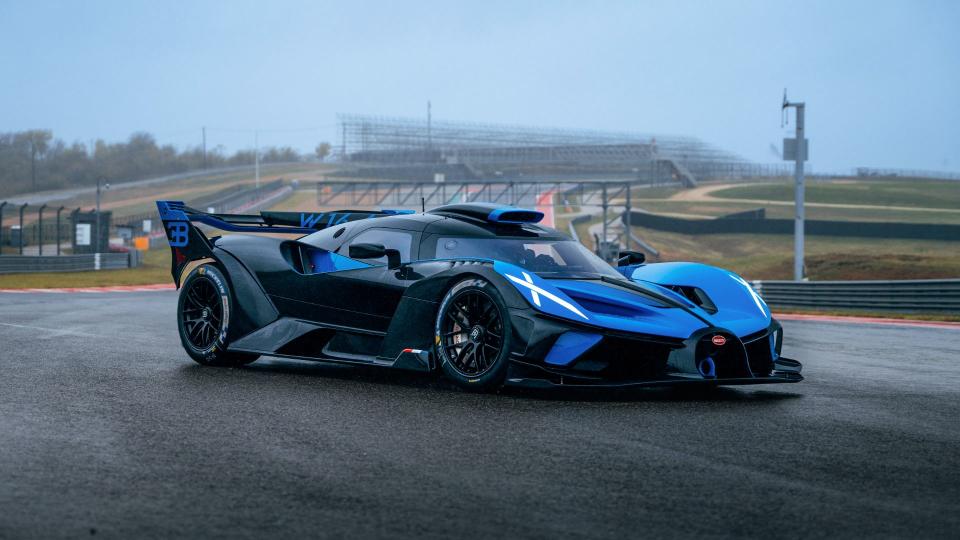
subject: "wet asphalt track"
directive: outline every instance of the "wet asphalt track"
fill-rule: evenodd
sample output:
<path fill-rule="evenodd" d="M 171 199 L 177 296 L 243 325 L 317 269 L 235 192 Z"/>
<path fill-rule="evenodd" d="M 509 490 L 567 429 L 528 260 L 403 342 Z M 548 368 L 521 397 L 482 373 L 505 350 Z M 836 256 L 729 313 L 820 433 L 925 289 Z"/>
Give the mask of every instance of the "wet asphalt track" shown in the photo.
<path fill-rule="evenodd" d="M 468 395 L 437 379 L 415 374 L 302 362 L 262 360 L 246 369 L 214 369 L 195 366 L 181 350 L 175 331 L 173 292 L 92 294 L 0 294 L 0 537 L 221 537 L 595 537 L 745 536 L 806 537 L 957 537 L 960 533 L 960 336 L 959 330 L 787 322 L 784 353 L 805 362 L 806 382 L 792 385 L 722 389 L 707 394 L 664 390 L 593 394 L 507 392 L 501 395 Z"/>

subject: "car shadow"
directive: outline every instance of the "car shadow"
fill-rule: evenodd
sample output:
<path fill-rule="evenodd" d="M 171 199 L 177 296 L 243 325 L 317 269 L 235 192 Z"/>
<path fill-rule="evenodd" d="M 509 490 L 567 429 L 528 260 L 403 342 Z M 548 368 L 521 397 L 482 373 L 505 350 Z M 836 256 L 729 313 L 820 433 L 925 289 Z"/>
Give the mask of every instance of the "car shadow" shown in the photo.
<path fill-rule="evenodd" d="M 784 385 L 778 385 L 777 390 L 761 389 L 757 385 L 741 386 L 686 385 L 680 386 L 638 387 L 623 389 L 556 388 L 528 388 L 507 386 L 496 393 L 503 398 L 526 400 L 565 402 L 729 402 L 758 403 L 773 402 L 801 398 L 803 394 L 787 390 Z M 452 394 L 478 395 L 463 389 L 436 373 L 425 373 L 371 366 L 342 364 L 271 357 L 265 357 L 250 365 L 229 370 L 247 375 L 260 376 L 291 375 L 291 381 L 299 377 L 321 378 L 344 383 L 374 384 Z M 220 368 L 209 368 L 190 363 L 181 368 L 180 374 L 194 382 L 199 381 L 198 376 Z"/>

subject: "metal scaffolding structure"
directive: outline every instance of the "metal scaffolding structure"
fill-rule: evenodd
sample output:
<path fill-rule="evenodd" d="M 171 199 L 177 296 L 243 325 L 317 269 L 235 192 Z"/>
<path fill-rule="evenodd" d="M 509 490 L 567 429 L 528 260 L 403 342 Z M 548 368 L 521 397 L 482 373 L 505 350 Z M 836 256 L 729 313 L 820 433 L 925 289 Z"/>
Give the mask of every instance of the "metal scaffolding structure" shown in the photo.
<path fill-rule="evenodd" d="M 637 244 L 650 254 L 659 254 L 656 250 L 632 234 L 630 223 L 632 204 L 631 190 L 644 189 L 633 182 L 595 181 L 561 182 L 535 181 L 491 181 L 483 182 L 453 181 L 440 183 L 428 182 L 403 182 L 389 181 L 377 182 L 325 180 L 317 184 L 317 206 L 321 209 L 342 209 L 389 208 L 421 210 L 455 203 L 484 202 L 547 210 L 549 216 L 542 224 L 567 230 L 572 238 L 583 241 L 576 233 L 575 224 L 583 220 L 600 219 L 594 238 L 586 239 L 601 257 L 613 261 L 622 245 L 630 248 Z"/>
<path fill-rule="evenodd" d="M 354 115 L 338 115 L 341 139 L 338 149 L 342 162 L 350 166 L 341 171 L 342 176 L 415 181 L 431 180 L 440 173 L 444 179 L 459 180 L 546 179 L 553 180 L 564 177 L 657 183 L 677 181 L 692 187 L 700 179 L 787 174 L 785 167 L 756 164 L 694 138 L 627 133 L 528 127 L 477 123 L 467 123 Z"/>
<path fill-rule="evenodd" d="M 429 209 L 448 204 L 471 202 L 499 203 L 515 206 L 533 207 L 540 205 L 554 205 L 551 195 L 558 195 L 575 200 L 578 207 L 600 208 L 610 205 L 615 198 L 621 205 L 630 206 L 630 201 L 623 200 L 629 192 L 631 183 L 627 182 L 474 182 L 454 181 L 441 183 L 425 182 L 387 182 L 333 181 L 328 180 L 317 183 L 317 207 L 322 208 L 391 208 L 419 210 L 423 207 Z"/>

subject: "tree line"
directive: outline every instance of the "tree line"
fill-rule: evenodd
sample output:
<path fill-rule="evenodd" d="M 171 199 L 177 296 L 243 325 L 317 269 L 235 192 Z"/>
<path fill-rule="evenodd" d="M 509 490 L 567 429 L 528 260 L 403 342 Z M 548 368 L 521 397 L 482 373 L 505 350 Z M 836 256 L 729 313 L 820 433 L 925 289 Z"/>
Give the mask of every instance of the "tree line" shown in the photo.
<path fill-rule="evenodd" d="M 98 177 L 103 177 L 115 183 L 209 168 L 254 164 L 255 150 L 242 150 L 227 156 L 220 148 L 206 151 L 200 146 L 179 150 L 172 145 L 159 145 L 152 134 L 143 132 L 133 133 L 126 142 L 113 143 L 97 140 L 92 147 L 78 142 L 70 144 L 55 138 L 51 130 L 30 130 L 0 134 L 0 197 L 19 193 L 72 187 L 95 184 Z M 260 150 L 260 163 L 269 163 L 303 161 L 306 157 L 289 147 L 267 147 Z M 322 160 L 329 152 L 329 143 L 320 143 L 314 155 Z"/>

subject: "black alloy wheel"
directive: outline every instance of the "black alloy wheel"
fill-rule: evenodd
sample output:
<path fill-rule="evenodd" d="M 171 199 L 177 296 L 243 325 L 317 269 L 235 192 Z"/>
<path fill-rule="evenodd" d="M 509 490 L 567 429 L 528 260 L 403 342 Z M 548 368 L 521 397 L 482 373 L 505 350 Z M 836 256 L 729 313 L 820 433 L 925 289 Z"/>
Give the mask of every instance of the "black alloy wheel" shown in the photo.
<path fill-rule="evenodd" d="M 232 313 L 230 302 L 234 299 L 224 274 L 213 264 L 204 264 L 192 270 L 184 281 L 179 295 L 177 316 L 179 333 L 182 345 L 189 356 L 199 364 L 207 366 L 237 367 L 249 364 L 257 359 L 259 355 L 252 353 L 229 351 L 228 336 Z"/>
<path fill-rule="evenodd" d="M 480 378 L 492 369 L 501 355 L 504 344 L 504 328 L 502 315 L 498 306 L 485 291 L 477 289 L 468 289 L 460 292 L 448 302 L 440 324 L 440 345 L 451 366 L 457 373 L 466 378 Z"/>
<path fill-rule="evenodd" d="M 206 276 L 198 276 L 188 285 L 182 307 L 182 319 L 186 337 L 190 344 L 198 350 L 207 350 L 212 346 L 219 336 L 223 321 L 223 307 L 221 297 L 212 280 Z"/>

